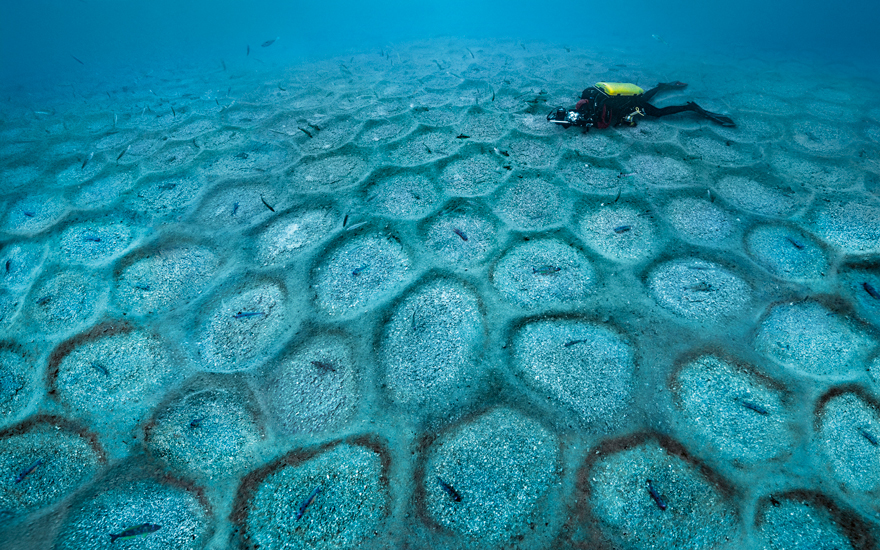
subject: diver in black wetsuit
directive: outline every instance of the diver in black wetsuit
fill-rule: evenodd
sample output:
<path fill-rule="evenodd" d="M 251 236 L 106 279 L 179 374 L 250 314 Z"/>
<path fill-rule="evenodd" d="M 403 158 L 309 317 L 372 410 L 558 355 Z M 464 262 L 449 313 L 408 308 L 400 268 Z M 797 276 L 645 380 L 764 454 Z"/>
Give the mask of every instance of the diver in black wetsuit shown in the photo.
<path fill-rule="evenodd" d="M 723 126 L 730 127 L 735 126 L 733 120 L 726 116 L 707 111 L 695 103 L 689 102 L 685 105 L 671 106 L 658 108 L 647 102 L 660 91 L 685 88 L 686 84 L 677 81 L 670 83 L 661 83 L 646 92 L 633 84 L 601 82 L 583 91 L 580 99 L 574 109 L 567 110 L 560 107 L 547 115 L 547 120 L 567 128 L 571 126 L 583 127 L 587 131 L 590 127 L 605 128 L 622 124 L 636 126 L 635 116 L 646 116 L 659 117 L 686 111 L 692 111 Z"/>

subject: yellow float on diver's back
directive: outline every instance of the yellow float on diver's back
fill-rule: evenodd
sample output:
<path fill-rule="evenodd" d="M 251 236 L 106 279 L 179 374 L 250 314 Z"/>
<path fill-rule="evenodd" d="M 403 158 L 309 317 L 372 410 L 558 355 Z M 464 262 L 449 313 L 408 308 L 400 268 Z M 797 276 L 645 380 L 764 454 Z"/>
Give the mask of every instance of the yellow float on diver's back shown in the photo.
<path fill-rule="evenodd" d="M 634 96 L 643 94 L 644 90 L 638 86 L 628 83 L 606 82 L 598 82 L 594 86 L 604 93 L 610 96 Z"/>

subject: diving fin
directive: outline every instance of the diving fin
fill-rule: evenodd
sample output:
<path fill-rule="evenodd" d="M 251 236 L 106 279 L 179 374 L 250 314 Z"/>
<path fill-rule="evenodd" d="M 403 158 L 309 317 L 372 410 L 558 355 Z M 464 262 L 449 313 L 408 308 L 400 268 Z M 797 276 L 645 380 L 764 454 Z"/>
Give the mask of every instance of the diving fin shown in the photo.
<path fill-rule="evenodd" d="M 695 103 L 691 102 L 687 102 L 688 106 L 694 111 L 724 127 L 735 127 L 734 121 L 730 118 L 726 116 L 708 111 L 704 109 Z"/>

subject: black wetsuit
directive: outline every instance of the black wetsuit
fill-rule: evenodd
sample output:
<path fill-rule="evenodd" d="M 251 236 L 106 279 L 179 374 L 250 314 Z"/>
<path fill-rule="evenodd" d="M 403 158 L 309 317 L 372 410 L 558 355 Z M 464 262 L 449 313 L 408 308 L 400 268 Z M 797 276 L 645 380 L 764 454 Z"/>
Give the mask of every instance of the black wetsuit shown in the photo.
<path fill-rule="evenodd" d="M 581 95 L 581 99 L 573 110 L 567 111 L 561 108 L 547 116 L 549 120 L 560 123 L 566 128 L 572 125 L 588 128 L 592 126 L 599 128 L 622 125 L 636 126 L 635 116 L 642 115 L 659 117 L 687 111 L 691 111 L 725 126 L 734 126 L 733 121 L 728 117 L 707 111 L 693 102 L 688 102 L 684 105 L 678 105 L 659 108 L 648 103 L 659 91 L 685 88 L 686 84 L 679 82 L 672 83 L 661 83 L 644 93 L 636 95 L 609 95 L 596 87 L 586 88 Z M 571 115 L 577 112 L 577 116 Z"/>

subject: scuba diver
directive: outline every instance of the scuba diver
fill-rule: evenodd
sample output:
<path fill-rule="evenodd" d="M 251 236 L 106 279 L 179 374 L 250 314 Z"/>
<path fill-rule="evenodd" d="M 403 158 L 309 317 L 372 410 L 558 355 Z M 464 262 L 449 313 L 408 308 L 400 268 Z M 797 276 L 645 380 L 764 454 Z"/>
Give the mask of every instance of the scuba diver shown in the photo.
<path fill-rule="evenodd" d="M 693 102 L 681 105 L 658 108 L 647 102 L 660 91 L 685 88 L 687 84 L 677 81 L 670 83 L 661 83 L 646 92 L 635 84 L 607 82 L 598 82 L 593 87 L 585 89 L 575 107 L 569 110 L 559 107 L 547 115 L 547 120 L 567 128 L 571 126 L 583 127 L 586 133 L 592 125 L 601 129 L 622 124 L 633 127 L 637 125 L 635 116 L 644 116 L 659 117 L 686 111 L 692 111 L 725 127 L 732 127 L 736 125 L 729 117 L 708 111 Z"/>

